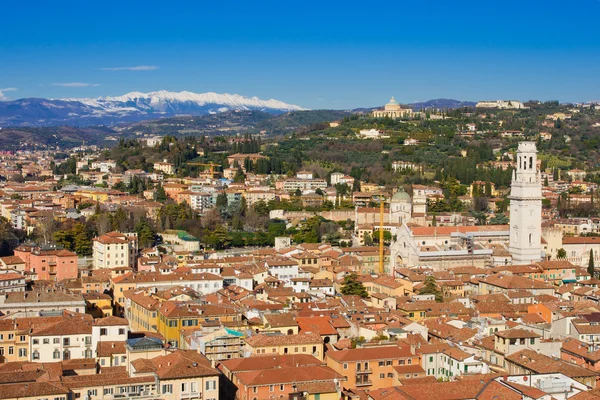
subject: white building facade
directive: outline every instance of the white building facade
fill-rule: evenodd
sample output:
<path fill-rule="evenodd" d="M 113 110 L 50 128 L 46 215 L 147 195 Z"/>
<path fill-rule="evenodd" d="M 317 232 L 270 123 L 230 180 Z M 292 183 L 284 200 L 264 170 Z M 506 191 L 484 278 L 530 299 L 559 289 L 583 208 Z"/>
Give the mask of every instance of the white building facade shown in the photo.
<path fill-rule="evenodd" d="M 524 265 L 542 260 L 541 236 L 542 184 L 540 172 L 537 167 L 537 150 L 534 142 L 520 142 L 517 151 L 517 164 L 511 184 L 510 203 L 510 231 L 509 252 L 512 256 L 512 262 L 516 265 Z"/>

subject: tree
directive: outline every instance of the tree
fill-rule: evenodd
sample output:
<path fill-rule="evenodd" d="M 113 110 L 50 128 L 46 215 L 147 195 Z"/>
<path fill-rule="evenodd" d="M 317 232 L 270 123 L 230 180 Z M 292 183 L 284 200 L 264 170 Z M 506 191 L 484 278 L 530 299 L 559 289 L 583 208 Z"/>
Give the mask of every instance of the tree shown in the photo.
<path fill-rule="evenodd" d="M 167 200 L 167 196 L 165 191 L 162 185 L 160 184 L 159 184 L 156 189 L 156 200 L 159 202 L 164 202 Z"/>
<path fill-rule="evenodd" d="M 57 226 L 57 224 L 54 219 L 54 215 L 53 211 L 49 210 L 45 211 L 40 211 L 40 217 L 36 226 L 37 230 L 39 234 L 43 240 L 44 244 L 48 244 L 52 238 Z"/>
<path fill-rule="evenodd" d="M 341 286 L 340 291 L 343 295 L 354 295 L 359 296 L 363 298 L 368 298 L 368 293 L 366 289 L 362 283 L 358 281 L 358 276 L 355 274 L 349 274 L 344 277 L 344 281 Z"/>
<path fill-rule="evenodd" d="M 214 231 L 210 233 L 206 239 L 206 243 L 214 249 L 217 250 L 221 250 L 226 248 L 229 246 L 230 242 L 227 232 L 223 226 L 218 226 Z"/>
<path fill-rule="evenodd" d="M 489 220 L 489 224 L 492 225 L 505 225 L 509 223 L 509 219 L 505 214 L 501 213 L 500 214 L 496 214 Z"/>
<path fill-rule="evenodd" d="M 443 296 L 437 285 L 435 277 L 430 275 L 425 278 L 424 285 L 419 291 L 420 294 L 431 294 L 435 295 L 435 301 L 439 303 L 439 302 L 443 302 Z"/>
<path fill-rule="evenodd" d="M 239 167 L 236 172 L 235 177 L 234 175 L 233 181 L 236 183 L 240 183 L 245 181 L 246 177 L 241 167 Z"/>
<path fill-rule="evenodd" d="M 141 248 L 150 247 L 154 243 L 155 237 L 155 233 L 151 226 L 149 225 L 147 221 L 143 220 L 136 224 L 135 229 L 138 235 L 138 243 Z"/>
<path fill-rule="evenodd" d="M 567 256 L 566 250 L 562 248 L 561 248 L 557 250 L 557 259 L 565 259 Z"/>
<path fill-rule="evenodd" d="M 595 278 L 595 270 L 593 254 L 593 250 L 591 248 L 589 254 L 589 259 L 587 271 L 589 275 L 593 278 Z"/>
<path fill-rule="evenodd" d="M 226 193 L 219 193 L 216 200 L 216 207 L 219 208 L 223 208 L 227 207 L 228 201 Z"/>

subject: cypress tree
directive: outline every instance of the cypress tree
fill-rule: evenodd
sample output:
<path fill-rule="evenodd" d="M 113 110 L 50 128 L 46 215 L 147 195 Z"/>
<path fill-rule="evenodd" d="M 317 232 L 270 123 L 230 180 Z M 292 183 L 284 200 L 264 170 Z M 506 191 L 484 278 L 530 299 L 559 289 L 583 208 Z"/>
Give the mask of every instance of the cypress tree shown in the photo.
<path fill-rule="evenodd" d="M 593 250 L 591 248 L 589 255 L 589 261 L 587 271 L 592 278 L 595 278 L 595 270 L 593 254 Z"/>

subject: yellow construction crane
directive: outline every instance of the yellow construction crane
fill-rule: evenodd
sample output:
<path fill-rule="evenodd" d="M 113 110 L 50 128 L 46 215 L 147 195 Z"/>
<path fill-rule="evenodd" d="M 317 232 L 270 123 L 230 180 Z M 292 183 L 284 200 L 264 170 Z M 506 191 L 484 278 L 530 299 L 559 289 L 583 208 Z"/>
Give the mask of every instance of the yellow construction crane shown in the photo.
<path fill-rule="evenodd" d="M 210 163 L 188 162 L 187 165 L 202 166 L 207 166 L 211 169 L 209 169 L 211 176 L 214 176 L 214 168 L 217 167 L 222 167 L 218 164 Z"/>
<path fill-rule="evenodd" d="M 379 232 L 379 273 L 382 274 L 385 272 L 384 265 L 384 233 L 383 229 L 384 213 L 384 197 L 382 195 L 380 199 Z"/>

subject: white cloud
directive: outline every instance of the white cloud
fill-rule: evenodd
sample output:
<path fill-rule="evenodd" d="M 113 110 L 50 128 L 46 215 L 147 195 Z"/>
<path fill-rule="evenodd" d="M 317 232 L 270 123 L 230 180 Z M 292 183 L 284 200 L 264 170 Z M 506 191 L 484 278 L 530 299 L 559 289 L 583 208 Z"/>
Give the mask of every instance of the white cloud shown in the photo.
<path fill-rule="evenodd" d="M 70 82 L 66 83 L 55 83 L 51 84 L 54 86 L 69 87 L 84 87 L 99 86 L 99 84 L 88 83 L 78 82 Z"/>
<path fill-rule="evenodd" d="M 134 66 L 130 67 L 119 67 L 103 68 L 99 68 L 100 70 L 111 71 L 147 71 L 156 70 L 160 67 L 156 66 Z"/>
<path fill-rule="evenodd" d="M 4 94 L 4 92 L 15 91 L 18 89 L 14 88 L 0 88 L 0 101 L 6 101 L 10 99 Z"/>

